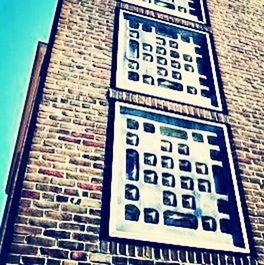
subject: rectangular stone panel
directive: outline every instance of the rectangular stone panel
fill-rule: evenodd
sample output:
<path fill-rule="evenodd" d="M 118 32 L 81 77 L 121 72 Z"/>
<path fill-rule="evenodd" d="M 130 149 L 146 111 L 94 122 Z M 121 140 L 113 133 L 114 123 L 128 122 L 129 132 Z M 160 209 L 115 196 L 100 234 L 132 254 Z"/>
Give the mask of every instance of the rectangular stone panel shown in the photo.
<path fill-rule="evenodd" d="M 215 62 L 211 46 L 211 40 L 208 33 L 192 30 L 181 26 L 162 23 L 156 20 L 151 20 L 125 12 L 120 11 L 118 39 L 116 86 L 121 89 L 129 90 L 146 95 L 150 95 L 205 108 L 221 111 L 222 107 Z"/>
<path fill-rule="evenodd" d="M 109 226 L 110 236 L 114 237 L 210 249 L 240 252 L 249 252 L 249 247 L 237 183 L 226 126 L 222 124 L 155 111 L 122 103 L 116 103 L 115 112 L 110 212 L 110 222 Z"/>

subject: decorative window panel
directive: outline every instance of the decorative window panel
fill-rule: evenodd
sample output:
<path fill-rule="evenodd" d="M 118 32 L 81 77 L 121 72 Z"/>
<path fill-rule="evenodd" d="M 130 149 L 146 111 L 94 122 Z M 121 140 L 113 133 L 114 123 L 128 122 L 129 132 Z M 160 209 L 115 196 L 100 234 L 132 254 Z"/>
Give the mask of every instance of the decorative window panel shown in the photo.
<path fill-rule="evenodd" d="M 115 237 L 202 248 L 240 252 L 248 252 L 249 248 L 234 168 L 228 138 L 226 125 L 184 117 L 179 115 L 172 115 L 133 106 L 126 104 L 116 103 L 115 113 L 113 157 L 110 211 L 110 236 Z"/>
<path fill-rule="evenodd" d="M 163 12 L 172 15 L 180 17 L 189 20 L 202 23 L 206 23 L 206 21 L 203 1 L 201 0 L 125 0 L 125 2 L 131 3 L 148 8 Z"/>
<path fill-rule="evenodd" d="M 174 26 L 137 16 L 121 11 L 119 27 L 118 56 L 116 79 L 116 84 L 118 88 L 131 90 L 136 92 L 168 99 L 210 109 L 218 110 L 222 110 L 221 100 L 212 50 L 208 33 L 192 30 L 179 26 Z"/>

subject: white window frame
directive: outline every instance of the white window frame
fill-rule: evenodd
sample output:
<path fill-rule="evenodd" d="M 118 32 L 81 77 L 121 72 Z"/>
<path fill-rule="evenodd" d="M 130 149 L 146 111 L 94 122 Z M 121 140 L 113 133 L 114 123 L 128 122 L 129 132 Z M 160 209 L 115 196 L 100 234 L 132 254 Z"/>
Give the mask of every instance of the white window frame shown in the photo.
<path fill-rule="evenodd" d="M 155 19 L 151 19 L 151 20 L 174 27 L 181 28 L 188 31 L 195 32 L 206 36 L 206 44 L 208 48 L 209 55 L 209 59 L 212 72 L 213 84 L 215 91 L 215 95 L 217 102 L 218 106 L 214 106 L 209 103 L 206 105 L 193 95 L 188 94 L 185 92 L 178 91 L 170 89 L 165 89 L 156 85 L 152 85 L 146 84 L 142 82 L 133 81 L 128 79 L 128 70 L 126 65 L 128 60 L 126 57 L 127 51 L 127 43 L 128 39 L 127 35 L 126 24 L 125 14 L 150 20 L 150 19 L 140 15 L 136 15 L 130 12 L 120 10 L 119 23 L 117 61 L 117 66 L 115 79 L 117 88 L 124 90 L 132 91 L 141 94 L 158 97 L 158 98 L 169 99 L 172 101 L 183 103 L 190 105 L 213 110 L 218 111 L 223 111 L 222 99 L 220 94 L 220 90 L 217 73 L 216 66 L 213 54 L 211 42 L 209 33 L 187 28 L 183 26 L 177 25 L 177 26 L 170 23 L 166 23 Z M 157 64 L 153 63 L 153 67 L 157 67 Z"/>
<path fill-rule="evenodd" d="M 116 102 L 115 106 L 114 131 L 113 150 L 112 173 L 111 188 L 110 209 L 109 234 L 111 237 L 160 243 L 182 246 L 219 250 L 243 253 L 249 253 L 250 251 L 245 222 L 244 220 L 242 207 L 233 160 L 229 139 L 227 127 L 226 125 L 204 120 L 200 120 L 176 114 L 166 113 L 162 111 L 153 110 L 124 103 Z M 235 199 L 237 204 L 239 221 L 241 225 L 242 236 L 244 241 L 245 248 L 240 247 L 218 241 L 217 235 L 213 232 L 204 239 L 202 235 L 199 236 L 189 229 L 177 228 L 170 229 L 165 232 L 161 232 L 152 224 L 138 224 L 138 223 L 125 220 L 122 198 L 126 181 L 126 163 L 125 159 L 126 141 L 126 133 L 122 125 L 122 115 L 120 113 L 121 107 L 159 114 L 172 118 L 176 118 L 197 123 L 219 127 L 223 130 L 231 173 L 232 182 L 234 187 L 234 191 Z"/>

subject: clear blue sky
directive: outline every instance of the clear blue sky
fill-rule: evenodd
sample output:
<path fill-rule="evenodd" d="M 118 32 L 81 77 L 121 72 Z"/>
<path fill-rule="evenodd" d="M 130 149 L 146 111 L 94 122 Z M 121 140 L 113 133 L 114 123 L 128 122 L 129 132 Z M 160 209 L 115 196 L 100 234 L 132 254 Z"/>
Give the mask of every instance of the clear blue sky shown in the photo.
<path fill-rule="evenodd" d="M 27 89 L 33 64 L 36 49 L 38 40 L 48 42 L 50 32 L 56 6 L 58 0 L 29 0 L 25 1 L 17 0 L 0 0 L 0 221 L 4 209 L 5 199 L 5 187 L 18 129 Z"/>

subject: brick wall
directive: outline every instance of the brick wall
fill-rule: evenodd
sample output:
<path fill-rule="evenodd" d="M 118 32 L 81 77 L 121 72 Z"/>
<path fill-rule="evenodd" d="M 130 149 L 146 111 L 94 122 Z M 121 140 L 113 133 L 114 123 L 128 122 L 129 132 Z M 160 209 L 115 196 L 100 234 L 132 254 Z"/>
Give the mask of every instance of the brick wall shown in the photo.
<path fill-rule="evenodd" d="M 232 1 L 222 0 L 220 5 L 219 1 L 213 0 L 207 1 L 229 114 L 227 115 L 131 93 L 118 91 L 110 87 L 114 23 L 115 1 L 64 0 L 62 7 L 54 43 L 50 43 L 52 49 L 37 117 L 37 121 L 28 158 L 18 210 L 15 220 L 11 247 L 8 251 L 8 264 L 84 265 L 93 264 L 140 264 L 144 265 L 183 264 L 254 264 L 257 259 L 260 264 L 264 264 L 264 254 L 263 165 L 263 131 L 264 125 L 262 119 L 264 91 L 262 87 L 263 81 L 263 44 L 263 26 L 262 17 L 263 3 L 259 0 L 245 2 L 241 0 Z M 109 96 L 112 98 L 170 111 L 222 122 L 227 121 L 231 126 L 234 140 L 233 147 L 240 173 L 241 180 L 244 190 L 257 258 L 253 252 L 251 256 L 228 253 L 153 245 L 114 240 L 99 240 L 101 216 L 103 181 L 105 167 L 105 147 L 108 119 L 112 114 L 109 110 Z M 179 19 L 124 3 L 122 8 L 175 23 L 186 23 Z M 189 21 L 187 26 L 202 27 Z"/>

